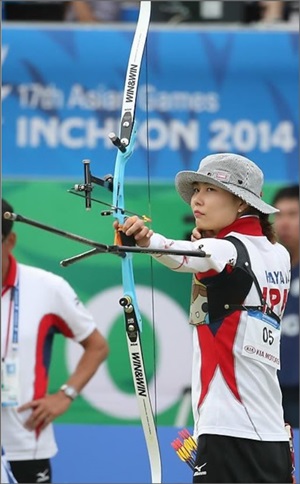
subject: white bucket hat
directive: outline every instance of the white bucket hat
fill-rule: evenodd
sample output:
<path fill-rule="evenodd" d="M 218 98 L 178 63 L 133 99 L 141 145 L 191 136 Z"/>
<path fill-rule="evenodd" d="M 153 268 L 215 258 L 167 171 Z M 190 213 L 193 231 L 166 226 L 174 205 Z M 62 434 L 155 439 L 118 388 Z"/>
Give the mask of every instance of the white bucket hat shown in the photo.
<path fill-rule="evenodd" d="M 279 211 L 279 210 L 261 200 L 264 179 L 263 173 L 257 165 L 247 158 L 240 155 L 229 153 L 211 154 L 200 161 L 198 171 L 182 171 L 177 174 L 175 180 L 176 189 L 185 202 L 190 203 L 193 192 L 193 183 L 198 182 L 208 183 L 214 185 L 232 193 L 240 198 L 252 207 L 265 214 L 271 214 Z"/>

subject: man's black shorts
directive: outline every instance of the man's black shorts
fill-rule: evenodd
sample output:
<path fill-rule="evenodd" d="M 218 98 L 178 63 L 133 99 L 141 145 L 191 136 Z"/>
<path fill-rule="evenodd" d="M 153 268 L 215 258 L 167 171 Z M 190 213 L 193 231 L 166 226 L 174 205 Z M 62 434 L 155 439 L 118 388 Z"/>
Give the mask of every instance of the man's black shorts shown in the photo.
<path fill-rule="evenodd" d="M 15 478 L 18 482 L 23 484 L 28 483 L 36 483 L 40 482 L 47 483 L 51 483 L 51 465 L 49 459 L 36 459 L 38 460 L 16 461 L 9 461 L 11 466 L 12 471 Z"/>

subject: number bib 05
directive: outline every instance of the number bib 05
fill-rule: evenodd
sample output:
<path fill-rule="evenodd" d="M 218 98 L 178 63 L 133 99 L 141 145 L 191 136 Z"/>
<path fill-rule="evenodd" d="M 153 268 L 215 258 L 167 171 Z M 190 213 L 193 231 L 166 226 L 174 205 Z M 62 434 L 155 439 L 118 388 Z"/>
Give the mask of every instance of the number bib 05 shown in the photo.
<path fill-rule="evenodd" d="M 248 322 L 243 343 L 242 355 L 256 360 L 269 365 L 279 370 L 280 368 L 280 357 L 279 359 L 280 351 L 280 326 L 277 321 L 265 314 L 259 311 L 249 311 L 249 315 L 251 318 Z"/>

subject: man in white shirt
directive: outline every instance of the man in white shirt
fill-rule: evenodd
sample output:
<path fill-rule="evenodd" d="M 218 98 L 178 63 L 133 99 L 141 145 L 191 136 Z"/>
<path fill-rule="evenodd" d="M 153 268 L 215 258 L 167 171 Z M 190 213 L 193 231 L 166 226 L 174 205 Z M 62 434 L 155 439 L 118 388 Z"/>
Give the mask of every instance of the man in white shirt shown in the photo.
<path fill-rule="evenodd" d="M 108 347 L 104 338 L 100 333 L 91 315 L 80 301 L 71 286 L 63 278 L 42 269 L 18 263 L 12 254 L 16 241 L 16 234 L 12 231 L 13 222 L 4 219 L 3 214 L 7 211 L 13 212 L 13 207 L 2 198 L 2 290 L 1 307 L 2 405 L 2 439 L 7 459 L 18 482 L 26 483 L 41 482 L 41 475 L 44 482 L 51 482 L 51 469 L 50 458 L 56 454 L 57 450 L 52 424 L 53 420 L 67 411 L 72 402 L 94 374 L 100 365 L 107 357 Z M 52 344 L 55 333 L 59 333 L 81 344 L 84 350 L 75 370 L 54 394 L 47 394 L 48 380 L 48 372 L 50 364 Z"/>

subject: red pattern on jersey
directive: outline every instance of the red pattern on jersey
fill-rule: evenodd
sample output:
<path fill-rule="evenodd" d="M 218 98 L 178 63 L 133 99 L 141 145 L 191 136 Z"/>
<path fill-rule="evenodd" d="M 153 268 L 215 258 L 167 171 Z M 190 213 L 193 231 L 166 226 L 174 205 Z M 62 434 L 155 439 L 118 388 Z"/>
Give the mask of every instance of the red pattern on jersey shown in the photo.
<path fill-rule="evenodd" d="M 215 269 L 209 269 L 208 271 L 195 274 L 196 279 L 200 282 L 202 278 L 211 277 L 215 276 L 219 274 Z"/>
<path fill-rule="evenodd" d="M 16 285 L 17 265 L 15 258 L 10 254 L 9 255 L 9 269 L 2 287 L 2 296 L 12 287 Z"/>
<path fill-rule="evenodd" d="M 37 338 L 36 353 L 34 379 L 34 390 L 33 399 L 36 400 L 44 397 L 47 391 L 48 383 L 48 374 L 51 352 L 52 338 L 49 339 L 52 331 L 62 333 L 64 336 L 72 338 L 74 335 L 69 327 L 62 318 L 54 314 L 47 314 L 42 319 L 40 323 Z M 36 439 L 40 432 L 40 428 L 36 428 Z"/>
<path fill-rule="evenodd" d="M 218 366 L 229 388 L 237 400 L 241 401 L 237 385 L 235 370 L 233 350 L 233 346 L 240 318 L 241 311 L 237 311 L 232 314 L 224 318 L 215 336 L 208 325 L 201 325 L 197 326 L 198 341 L 201 353 L 201 369 L 200 373 L 201 389 L 201 394 L 199 399 L 198 406 L 202 404 L 205 397 L 209 391 L 209 387 Z"/>
<path fill-rule="evenodd" d="M 201 394 L 197 405 L 200 406 L 208 392 L 211 381 L 218 365 L 228 386 L 235 397 L 241 401 L 237 386 L 234 365 L 233 346 L 240 317 L 241 312 L 237 311 L 227 317 L 225 317 L 215 335 L 213 334 L 208 325 L 201 325 L 197 326 L 198 339 L 201 357 L 201 369 L 200 373 L 201 389 Z M 221 230 L 217 235 L 218 239 L 223 238 L 233 231 L 242 234 L 247 234 L 257 236 L 263 236 L 259 218 L 256 216 L 246 216 L 236 220 L 230 225 Z M 199 282 L 205 277 L 212 277 L 218 273 L 212 269 L 204 273 L 197 273 L 195 276 Z M 230 264 L 226 264 L 226 271 L 231 272 L 233 268 Z"/>
<path fill-rule="evenodd" d="M 256 216 L 245 216 L 236 220 L 230 225 L 224 228 L 217 234 L 216 238 L 223 238 L 231 232 L 235 232 L 246 235 L 259 236 L 263 236 L 262 229 L 259 218 Z"/>

